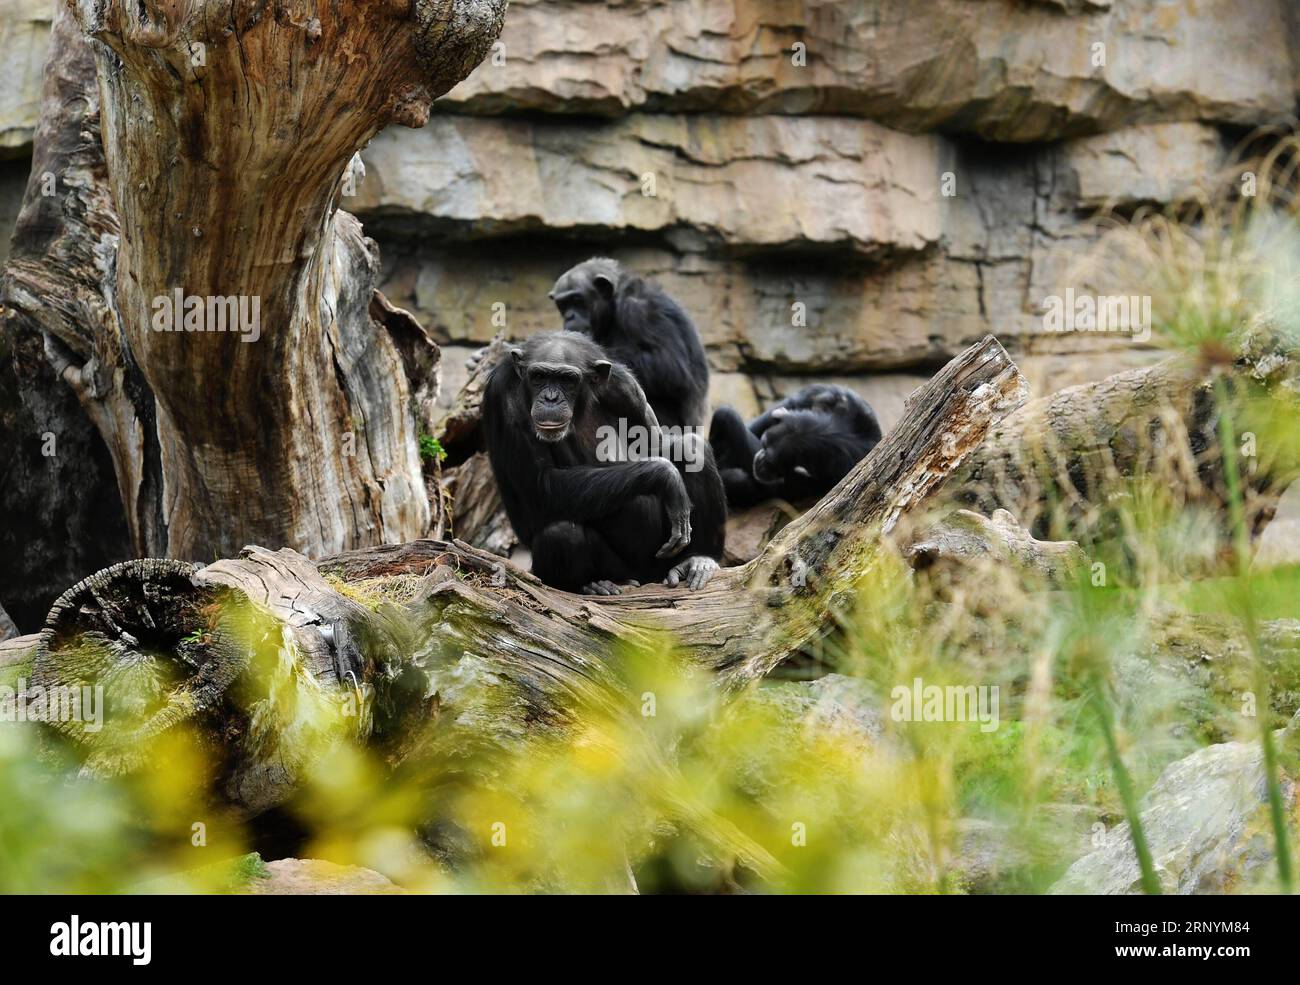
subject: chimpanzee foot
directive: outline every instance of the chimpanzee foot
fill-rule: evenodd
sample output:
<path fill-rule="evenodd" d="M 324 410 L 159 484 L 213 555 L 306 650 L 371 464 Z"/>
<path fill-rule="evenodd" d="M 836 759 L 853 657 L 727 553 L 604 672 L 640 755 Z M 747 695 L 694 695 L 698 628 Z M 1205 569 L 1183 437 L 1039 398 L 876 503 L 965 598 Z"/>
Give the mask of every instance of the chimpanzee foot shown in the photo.
<path fill-rule="evenodd" d="M 705 556 L 693 556 L 685 559 L 669 571 L 664 583 L 671 588 L 684 583 L 692 592 L 702 588 L 719 568 L 718 562 L 713 558 Z"/>
<path fill-rule="evenodd" d="M 589 595 L 610 596 L 619 595 L 624 589 L 640 587 L 640 583 L 636 581 L 631 581 L 625 584 L 621 585 L 609 580 L 598 580 L 583 586 L 580 593 Z"/>

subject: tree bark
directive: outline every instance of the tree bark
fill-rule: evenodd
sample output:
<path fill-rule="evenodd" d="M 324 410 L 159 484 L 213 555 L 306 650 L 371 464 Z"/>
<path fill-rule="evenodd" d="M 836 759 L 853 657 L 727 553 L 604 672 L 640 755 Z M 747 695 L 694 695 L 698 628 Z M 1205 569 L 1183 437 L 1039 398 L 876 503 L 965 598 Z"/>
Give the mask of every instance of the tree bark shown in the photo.
<path fill-rule="evenodd" d="M 967 510 L 957 510 L 917 532 L 905 550 L 905 556 L 914 569 L 959 582 L 988 563 L 1020 572 L 1029 587 L 1067 587 L 1086 566 L 1087 558 L 1076 541 L 1044 541 L 1036 539 L 1007 511 L 998 509 L 989 518 Z"/>
<path fill-rule="evenodd" d="M 486 445 L 480 428 L 482 399 L 492 371 L 508 354 L 511 347 L 503 335 L 497 334 L 489 344 L 475 353 L 470 374 L 458 393 L 454 404 L 432 431 L 447 455 L 446 466 L 441 472 L 442 502 L 447 521 L 442 536 L 454 538 L 503 557 L 511 556 L 518 541 L 504 508 L 486 452 Z"/>
<path fill-rule="evenodd" d="M 275 668 L 252 688 L 258 693 L 294 691 L 297 701 L 357 702 L 362 708 L 338 733 L 316 736 L 325 741 L 365 741 L 385 745 L 390 761 L 400 761 L 408 744 L 471 673 L 508 687 L 499 718 L 477 722 L 478 740 L 510 745 L 523 737 L 565 733 L 584 708 L 627 713 L 619 669 L 622 647 L 649 647 L 670 638 L 680 654 L 730 692 L 762 677 L 825 630 L 834 615 L 851 603 L 860 580 L 881 557 L 883 542 L 906 513 L 917 510 L 982 439 L 991 423 L 1023 401 L 1028 388 L 1000 345 L 991 336 L 959 357 L 912 396 L 901 424 L 821 502 L 782 531 L 755 560 L 721 572 L 699 593 L 650 585 L 615 598 L 582 597 L 553 589 L 500 558 L 462 543 L 424 540 L 345 553 L 314 563 L 296 552 L 248 547 L 239 556 L 202 567 L 175 561 L 133 561 L 105 570 L 68 591 L 54 607 L 36 648 L 31 677 L 43 686 L 94 684 L 128 665 L 151 697 L 100 733 L 68 729 L 92 773 L 138 769 L 151 739 L 182 722 L 203 734 L 222 764 L 218 791 L 225 802 L 253 815 L 290 795 L 297 781 L 292 741 L 302 737 L 256 699 L 250 704 L 225 697 L 248 692 L 253 666 Z"/>
<path fill-rule="evenodd" d="M 38 339 L 52 370 L 72 389 L 109 450 L 135 554 L 210 560 L 258 540 L 317 554 L 422 536 L 431 518 L 418 445 L 419 419 L 436 391 L 437 349 L 412 319 L 376 296 L 377 249 L 339 204 L 357 176 L 354 154 L 388 123 L 423 126 L 429 105 L 476 66 L 500 30 L 506 0 L 349 0 L 323 5 L 305 0 L 71 0 L 57 18 L 33 177 L 18 226 L 3 295 L 15 338 Z M 183 316 L 166 331 L 170 300 L 180 295 Z"/>
<path fill-rule="evenodd" d="M 1300 389 L 1300 367 L 1290 346 L 1267 319 L 1241 329 L 1232 340 L 1233 351 L 1174 355 L 1151 367 L 1124 372 L 1034 400 L 996 426 L 951 486 L 957 500 L 986 514 L 1004 508 L 1037 536 L 1054 536 L 1067 529 L 1075 536 L 1107 523 L 1106 496 L 1120 480 L 1146 476 L 1188 507 L 1202 504 L 1226 522 L 1230 514 L 1219 431 L 1221 394 L 1233 409 L 1238 435 L 1249 418 L 1244 412 L 1247 399 L 1264 396 L 1275 403 L 1275 413 L 1294 414 Z M 1278 499 L 1295 477 L 1297 464 L 1283 448 L 1278 455 L 1252 458 L 1233 448 L 1242 481 L 1247 528 L 1256 534 L 1272 515 Z"/>
<path fill-rule="evenodd" d="M 93 58 L 69 10 L 58 5 L 44 74 L 42 112 L 35 138 L 31 172 L 0 291 L 4 339 L 0 351 L 0 459 L 7 463 L 0 491 L 0 594 L 20 628 L 37 629 L 55 598 L 71 584 L 145 546 L 147 540 L 132 541 L 125 515 L 131 513 L 142 531 L 154 522 L 152 510 L 136 508 L 154 498 L 160 486 L 150 398 L 137 366 L 120 350 L 111 295 L 111 251 L 118 225 L 104 173 Z"/>

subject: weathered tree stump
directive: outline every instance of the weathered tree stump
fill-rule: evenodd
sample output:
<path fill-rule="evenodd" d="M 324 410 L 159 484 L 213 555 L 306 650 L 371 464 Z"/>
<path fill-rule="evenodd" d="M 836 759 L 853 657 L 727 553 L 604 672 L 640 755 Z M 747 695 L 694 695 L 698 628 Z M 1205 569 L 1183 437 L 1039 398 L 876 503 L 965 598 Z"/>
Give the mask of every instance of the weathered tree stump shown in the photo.
<path fill-rule="evenodd" d="M 437 349 L 410 317 L 376 296 L 377 248 L 340 204 L 358 175 L 360 147 L 389 123 L 423 126 L 432 101 L 470 72 L 500 32 L 506 0 L 286 0 L 272 4 L 247 0 L 107 0 L 91 4 L 69 0 L 57 12 L 32 178 L 17 226 L 2 299 L 19 346 L 39 352 L 77 398 L 109 449 L 134 550 L 140 554 L 209 561 L 252 541 L 291 545 L 311 555 L 422 536 L 430 518 L 417 438 L 436 393 Z"/>

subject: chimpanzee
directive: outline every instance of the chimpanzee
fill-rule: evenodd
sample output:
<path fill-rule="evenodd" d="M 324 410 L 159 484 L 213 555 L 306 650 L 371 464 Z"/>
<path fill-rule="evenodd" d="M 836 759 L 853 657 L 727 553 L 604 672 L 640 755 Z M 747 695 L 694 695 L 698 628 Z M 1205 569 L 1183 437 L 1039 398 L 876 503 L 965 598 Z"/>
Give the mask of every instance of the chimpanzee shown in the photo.
<path fill-rule="evenodd" d="M 624 585 L 661 580 L 698 589 L 714 574 L 723 551 L 726 512 L 724 490 L 706 441 L 699 434 L 662 431 L 641 387 L 627 367 L 610 361 L 601 347 L 584 335 L 567 331 L 534 335 L 493 370 L 482 404 L 488 454 L 510 520 L 520 539 L 532 552 L 533 572 L 546 583 L 562 589 L 602 595 L 617 594 Z M 633 451 L 636 440 L 652 442 L 651 457 L 641 457 Z"/>
<path fill-rule="evenodd" d="M 706 421 L 709 372 L 702 344 L 694 323 L 678 303 L 655 284 L 627 271 L 615 259 L 592 258 L 571 268 L 557 280 L 550 294 L 564 320 L 563 329 L 587 334 L 605 349 L 611 359 L 627 365 L 640 383 L 661 425 L 668 427 L 693 426 L 703 428 Z"/>
<path fill-rule="evenodd" d="M 720 407 L 713 415 L 709 439 L 725 486 L 728 503 L 733 507 L 745 507 L 773 497 L 793 501 L 822 496 L 836 485 L 881 440 L 881 429 L 875 413 L 863 398 L 846 387 L 829 384 L 813 384 L 786 398 L 747 425 L 731 407 Z"/>

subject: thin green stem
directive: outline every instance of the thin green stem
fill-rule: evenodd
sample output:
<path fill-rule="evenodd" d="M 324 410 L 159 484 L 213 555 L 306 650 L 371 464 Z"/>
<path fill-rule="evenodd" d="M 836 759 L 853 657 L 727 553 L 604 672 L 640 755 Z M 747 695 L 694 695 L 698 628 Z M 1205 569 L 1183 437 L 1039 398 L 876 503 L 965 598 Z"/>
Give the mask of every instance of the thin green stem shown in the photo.
<path fill-rule="evenodd" d="M 1220 446 L 1232 528 L 1236 580 L 1240 590 L 1241 614 L 1252 659 L 1256 696 L 1256 710 L 1259 723 L 1271 824 L 1274 833 L 1279 880 L 1283 893 L 1292 894 L 1293 878 L 1290 844 L 1279 776 L 1277 749 L 1270 725 L 1270 687 L 1258 646 L 1258 630 L 1250 573 L 1250 543 L 1246 529 L 1244 503 L 1236 452 L 1236 439 L 1229 398 L 1221 377 L 1215 384 Z"/>
<path fill-rule="evenodd" d="M 1130 829 L 1130 835 L 1138 859 L 1143 890 L 1147 895 L 1162 895 L 1161 889 L 1140 817 L 1137 800 L 1130 777 L 1121 757 L 1116 738 L 1113 718 L 1100 673 L 1096 672 L 1092 675 L 1091 696 L 1104 738 L 1111 767 Z"/>

